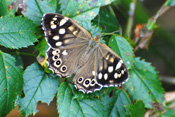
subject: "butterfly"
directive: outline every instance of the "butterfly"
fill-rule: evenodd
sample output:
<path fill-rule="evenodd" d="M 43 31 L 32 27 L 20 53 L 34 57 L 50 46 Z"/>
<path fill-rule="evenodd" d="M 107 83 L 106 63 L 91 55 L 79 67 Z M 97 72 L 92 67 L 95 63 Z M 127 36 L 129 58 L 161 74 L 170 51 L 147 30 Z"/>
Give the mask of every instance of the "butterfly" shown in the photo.
<path fill-rule="evenodd" d="M 45 34 L 46 40 L 50 47 L 47 52 L 47 57 L 48 67 L 56 74 L 61 77 L 69 77 L 74 75 L 73 82 L 75 88 L 84 93 L 91 93 L 95 91 L 99 90 L 103 87 L 107 87 L 114 86 L 118 87 L 125 83 L 128 79 L 128 71 L 126 66 L 122 59 L 108 46 L 100 42 L 99 35 L 93 38 L 89 32 L 77 23 L 71 19 L 62 15 L 55 13 L 48 13 L 43 16 L 42 21 L 42 27 Z"/>

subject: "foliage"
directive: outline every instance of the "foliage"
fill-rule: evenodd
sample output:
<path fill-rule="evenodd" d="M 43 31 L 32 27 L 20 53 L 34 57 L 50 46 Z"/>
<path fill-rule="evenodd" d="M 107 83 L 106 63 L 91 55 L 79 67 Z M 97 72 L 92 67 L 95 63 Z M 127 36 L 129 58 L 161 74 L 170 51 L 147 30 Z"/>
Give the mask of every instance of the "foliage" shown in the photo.
<path fill-rule="evenodd" d="M 0 110 L 0 116 L 6 116 L 17 104 L 23 115 L 28 116 L 31 114 L 35 114 L 39 111 L 36 108 L 38 101 L 47 103 L 49 105 L 55 95 L 57 99 L 57 107 L 60 117 L 65 116 L 112 116 L 143 116 L 146 108 L 152 109 L 156 103 L 163 105 L 164 101 L 164 97 L 163 96 L 164 90 L 161 85 L 158 73 L 152 65 L 144 60 L 134 56 L 133 45 L 134 42 L 128 37 L 123 37 L 121 33 L 110 35 L 103 39 L 105 43 L 113 49 L 125 62 L 129 71 L 129 80 L 122 89 L 113 87 L 108 88 L 104 88 L 100 91 L 89 94 L 84 94 L 76 90 L 71 83 L 66 82 L 68 81 L 59 82 L 59 77 L 45 71 L 47 67 L 47 65 L 42 66 L 45 61 L 30 63 L 32 65 L 25 66 L 23 71 L 23 61 L 20 56 L 20 51 L 24 48 L 28 49 L 30 45 L 36 49 L 28 55 L 33 54 L 38 57 L 36 58 L 46 57 L 45 53 L 47 52 L 48 46 L 44 38 L 44 35 L 40 25 L 43 14 L 49 12 L 56 12 L 62 14 L 75 20 L 81 25 L 93 34 L 100 34 L 103 29 L 104 34 L 121 30 L 121 27 L 113 11 L 108 7 L 112 4 L 117 5 L 115 0 L 43 0 L 45 1 L 37 0 L 27 0 L 25 5 L 22 6 L 23 11 L 21 16 L 15 14 L 16 12 L 13 8 L 16 1 L 12 0 L 7 1 L 3 0 L 0 3 L 1 8 L 0 15 L 1 16 L 0 21 L 0 46 L 7 49 L 12 49 L 16 51 L 13 53 L 7 53 L 4 51 L 0 50 L 0 103 L 1 101 Z M 166 3 L 171 6 L 175 4 L 172 0 Z M 140 112 L 136 113 L 139 108 Z"/>

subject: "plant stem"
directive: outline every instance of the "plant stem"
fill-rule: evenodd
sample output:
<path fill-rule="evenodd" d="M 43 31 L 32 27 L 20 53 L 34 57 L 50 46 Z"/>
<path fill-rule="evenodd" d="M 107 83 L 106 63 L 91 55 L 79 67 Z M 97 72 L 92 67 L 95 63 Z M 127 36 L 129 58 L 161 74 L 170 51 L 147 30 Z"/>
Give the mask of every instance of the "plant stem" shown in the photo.
<path fill-rule="evenodd" d="M 156 15 L 153 16 L 153 20 L 154 24 L 156 23 L 157 19 L 171 8 L 171 6 L 167 6 L 166 4 L 167 0 L 158 11 L 156 14 Z"/>
<path fill-rule="evenodd" d="M 21 52 L 18 51 L 10 53 L 13 55 L 13 54 L 16 55 L 23 55 L 30 56 L 37 57 L 37 55 L 29 53 Z"/>
<path fill-rule="evenodd" d="M 125 36 L 125 37 L 129 37 L 130 39 L 132 30 L 134 19 L 135 10 L 136 6 L 137 0 L 132 0 L 132 2 L 130 4 L 129 16 L 126 29 Z"/>
<path fill-rule="evenodd" d="M 20 55 L 23 55 L 36 57 L 38 56 L 30 53 L 18 52 Z"/>

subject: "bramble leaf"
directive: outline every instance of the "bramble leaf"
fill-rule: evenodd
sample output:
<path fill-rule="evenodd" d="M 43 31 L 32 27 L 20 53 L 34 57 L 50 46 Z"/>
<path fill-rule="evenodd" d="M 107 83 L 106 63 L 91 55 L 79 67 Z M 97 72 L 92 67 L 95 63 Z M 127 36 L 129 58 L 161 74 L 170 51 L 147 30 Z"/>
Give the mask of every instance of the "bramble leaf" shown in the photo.
<path fill-rule="evenodd" d="M 1 29 L 0 36 L 0 45 L 2 45 L 8 48 L 15 49 L 16 49 L 33 45 L 34 42 L 36 42 L 38 37 L 35 34 L 35 33 L 40 34 L 39 30 L 38 29 L 34 23 L 26 18 L 20 16 L 14 17 L 7 16 L 5 17 L 0 19 L 0 25 Z"/>
<path fill-rule="evenodd" d="M 4 53 L 1 50 L 0 53 L 0 116 L 5 116 L 15 107 L 16 103 L 17 97 L 21 95 L 22 93 L 23 78 L 22 76 L 23 70 L 22 66 L 16 66 L 15 63 L 16 62 L 15 58 L 8 54 Z"/>
<path fill-rule="evenodd" d="M 13 5 L 15 1 L 16 0 L 1 0 L 0 3 L 0 16 L 13 15 L 14 15 L 15 11 L 16 11 L 14 7 L 13 9 Z"/>
<path fill-rule="evenodd" d="M 143 61 L 145 60 L 140 60 L 140 58 L 135 58 L 135 62 L 136 61 L 132 70 L 129 70 L 129 78 L 128 82 L 126 82 L 125 86 L 127 91 L 129 92 L 134 100 L 142 100 L 145 105 L 145 107 L 150 108 L 152 108 L 155 103 L 158 102 L 162 104 L 164 100 L 164 95 L 163 97 L 164 90 L 161 86 L 161 83 L 156 70 L 155 69 L 150 63 Z"/>
<path fill-rule="evenodd" d="M 107 94 L 103 99 L 103 97 L 101 98 L 103 106 L 104 106 L 104 113 L 105 111 L 104 116 L 107 117 L 114 117 L 114 116 L 118 117 L 125 116 L 129 116 L 129 112 L 128 111 L 125 107 L 125 106 L 130 104 L 131 102 L 128 95 L 127 94 L 127 93 L 122 90 L 118 89 L 117 91 L 113 92 L 113 96 L 111 97 L 110 98 Z"/>
<path fill-rule="evenodd" d="M 100 100 L 98 99 L 88 99 L 78 100 L 73 98 L 74 94 L 73 86 L 66 82 L 63 82 L 58 89 L 57 98 L 57 107 L 59 114 L 60 117 L 73 116 L 100 116 L 98 117 L 103 116 L 103 106 Z"/>
<path fill-rule="evenodd" d="M 113 31 L 118 31 L 119 32 L 120 30 L 120 26 L 118 21 L 116 17 L 110 12 L 106 10 L 101 9 L 98 16 L 96 16 L 94 20 L 93 20 L 96 25 L 98 25 L 104 29 L 103 32 L 108 33 L 115 32 Z"/>
<path fill-rule="evenodd" d="M 115 0 L 88 0 L 90 1 L 84 0 L 70 0 L 64 1 L 66 0 L 60 0 L 60 7 L 61 5 L 60 11 L 62 11 L 62 14 L 71 18 L 74 20 L 86 29 L 89 30 L 91 29 L 87 28 L 92 26 L 90 26 L 86 27 L 87 24 L 90 24 L 90 21 L 95 18 L 96 15 L 98 15 L 100 7 L 103 6 L 110 4 Z"/>
<path fill-rule="evenodd" d="M 37 63 L 35 63 L 31 65 L 25 70 L 23 77 L 24 77 L 24 83 L 23 90 L 24 88 L 25 97 L 21 99 L 19 105 L 19 109 L 22 110 L 22 114 L 27 116 L 33 113 L 34 114 L 36 114 L 38 112 L 36 108 L 38 100 L 46 103 L 49 104 L 54 97 L 57 91 L 57 89 L 59 85 L 59 81 L 58 76 L 52 75 L 54 74 L 49 74 L 45 73 L 41 66 Z"/>
<path fill-rule="evenodd" d="M 57 8 L 56 4 L 56 0 L 27 0 L 26 3 L 26 7 L 27 5 L 26 9 L 25 7 L 26 11 L 23 11 L 24 16 L 29 18 L 31 20 L 36 24 L 39 25 L 41 24 L 41 20 L 45 12 L 46 13 L 52 12 L 55 13 L 56 11 L 56 6 Z"/>
<path fill-rule="evenodd" d="M 128 110 L 131 116 L 132 117 L 143 117 L 145 112 L 145 110 L 144 103 L 140 100 L 138 101 L 136 101 L 136 103 L 132 105 L 127 105 L 126 107 Z M 138 110 L 139 110 L 139 111 L 138 112 Z"/>

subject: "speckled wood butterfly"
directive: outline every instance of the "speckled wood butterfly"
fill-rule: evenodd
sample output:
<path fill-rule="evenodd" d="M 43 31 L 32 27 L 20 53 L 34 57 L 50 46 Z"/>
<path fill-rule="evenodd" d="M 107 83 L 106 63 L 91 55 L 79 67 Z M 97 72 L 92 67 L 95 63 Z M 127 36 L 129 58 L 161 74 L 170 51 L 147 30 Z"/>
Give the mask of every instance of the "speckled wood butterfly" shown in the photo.
<path fill-rule="evenodd" d="M 43 16 L 42 24 L 46 39 L 50 47 L 47 52 L 47 59 L 50 69 L 56 74 L 62 77 L 69 77 L 75 74 L 73 79 L 73 83 L 76 89 L 85 93 L 91 93 L 97 90 L 99 90 L 103 87 L 116 86 L 120 86 L 128 80 L 128 71 L 126 66 L 123 61 L 114 51 L 104 44 L 100 42 L 99 35 L 93 38 L 89 32 L 70 18 L 54 13 L 48 13 Z"/>

